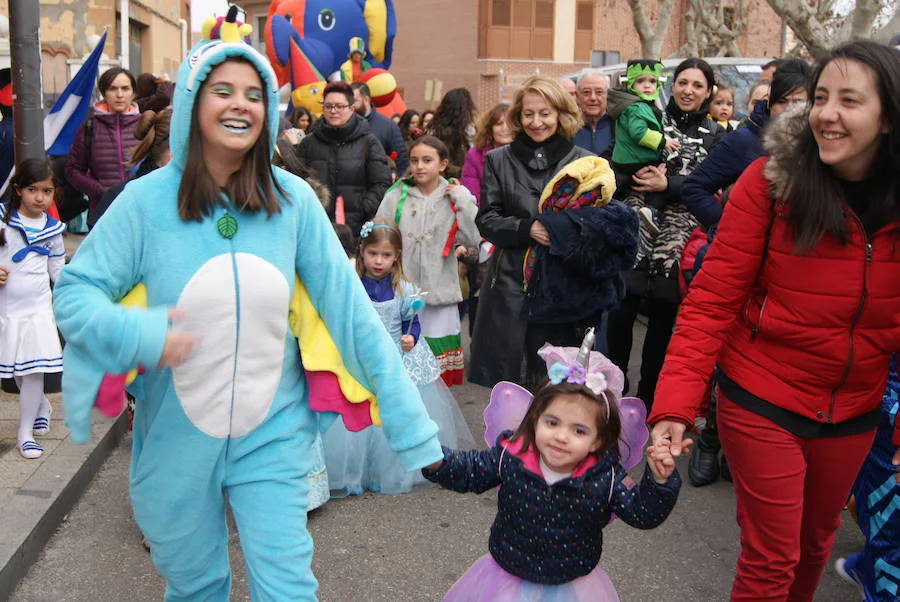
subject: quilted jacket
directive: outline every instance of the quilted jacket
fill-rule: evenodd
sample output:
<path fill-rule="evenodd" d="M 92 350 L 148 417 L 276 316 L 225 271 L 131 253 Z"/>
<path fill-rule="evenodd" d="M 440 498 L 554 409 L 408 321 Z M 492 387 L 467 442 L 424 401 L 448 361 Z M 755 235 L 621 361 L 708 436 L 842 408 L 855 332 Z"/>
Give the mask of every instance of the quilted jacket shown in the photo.
<path fill-rule="evenodd" d="M 786 217 L 792 206 L 781 198 L 788 172 L 795 167 L 793 144 L 807 114 L 785 114 L 770 126 L 772 132 L 766 143 L 771 157 L 758 159 L 742 174 L 729 198 L 714 242 L 682 308 L 658 384 L 650 423 L 666 418 L 691 425 L 715 364 L 734 382 L 753 395 L 793 413 L 821 423 L 840 423 L 878 408 L 887 380 L 890 354 L 900 349 L 900 222 L 892 222 L 867 236 L 854 212 L 846 207 L 848 238 L 846 245 L 827 235 L 807 254 L 796 254 Z M 766 260 L 762 262 L 766 230 L 772 227 Z M 895 430 L 894 443 L 900 443 L 900 430 Z"/>
<path fill-rule="evenodd" d="M 310 132 L 296 147 L 298 155 L 308 167 L 314 169 L 318 177 L 330 190 L 331 196 L 328 212 L 331 219 L 335 219 L 336 198 L 343 197 L 346 223 L 357 237 L 363 223 L 374 216 L 391 181 L 386 154 L 378 139 L 372 134 L 366 119 L 354 113 L 345 125 L 338 127 L 329 126 L 323 119 L 316 122 Z"/>
<path fill-rule="evenodd" d="M 98 103 L 95 107 L 92 119 L 90 148 L 86 148 L 84 125 L 78 130 L 70 148 L 65 174 L 71 185 L 89 198 L 90 212 L 93 212 L 96 204 L 109 188 L 128 179 L 129 164 L 133 152 L 139 142 L 133 135 L 134 128 L 141 115 L 135 103 L 125 113 L 114 113 L 107 111 L 105 103 Z"/>

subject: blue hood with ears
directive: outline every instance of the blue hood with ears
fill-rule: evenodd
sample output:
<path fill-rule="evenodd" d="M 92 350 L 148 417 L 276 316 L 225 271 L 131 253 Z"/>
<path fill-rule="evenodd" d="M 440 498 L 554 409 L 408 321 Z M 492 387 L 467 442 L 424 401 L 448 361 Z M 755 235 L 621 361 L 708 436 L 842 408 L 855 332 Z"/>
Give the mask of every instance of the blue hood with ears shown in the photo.
<path fill-rule="evenodd" d="M 230 58 L 240 58 L 249 61 L 259 73 L 264 89 L 264 96 L 267 108 L 266 119 L 270 138 L 269 147 L 270 155 L 274 152 L 279 116 L 277 78 L 267 58 L 248 44 L 241 42 L 225 42 L 216 39 L 201 41 L 194 45 L 187 57 L 180 65 L 173 97 L 173 110 L 170 133 L 170 147 L 172 154 L 172 164 L 183 170 L 186 162 L 192 110 L 198 93 L 203 83 L 213 69 Z"/>

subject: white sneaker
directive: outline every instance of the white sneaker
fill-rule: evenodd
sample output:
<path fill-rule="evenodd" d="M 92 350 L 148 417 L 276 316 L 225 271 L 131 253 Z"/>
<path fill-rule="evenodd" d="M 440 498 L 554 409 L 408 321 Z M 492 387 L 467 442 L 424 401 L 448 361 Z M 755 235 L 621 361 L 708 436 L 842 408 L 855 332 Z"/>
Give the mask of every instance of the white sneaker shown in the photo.
<path fill-rule="evenodd" d="M 659 234 L 660 230 L 656 222 L 653 210 L 649 207 L 645 207 L 639 208 L 638 213 L 642 224 L 651 235 L 655 236 Z"/>
<path fill-rule="evenodd" d="M 27 459 L 35 459 L 40 458 L 44 451 L 42 447 L 32 440 L 28 440 L 17 445 L 21 455 Z"/>
<path fill-rule="evenodd" d="M 50 418 L 52 414 L 52 406 L 48 406 L 48 410 L 46 416 L 38 416 L 33 423 L 32 431 L 34 435 L 46 436 L 50 431 Z"/>

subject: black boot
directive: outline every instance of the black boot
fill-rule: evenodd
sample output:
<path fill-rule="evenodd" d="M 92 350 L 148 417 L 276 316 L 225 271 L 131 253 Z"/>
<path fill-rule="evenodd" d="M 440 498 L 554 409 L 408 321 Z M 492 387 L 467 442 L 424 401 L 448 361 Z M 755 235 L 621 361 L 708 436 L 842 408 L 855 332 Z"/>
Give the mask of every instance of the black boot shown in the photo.
<path fill-rule="evenodd" d="M 708 426 L 701 434 L 690 455 L 688 474 L 690 483 L 696 487 L 701 487 L 715 482 L 719 478 L 720 468 L 718 457 L 720 446 L 716 428 Z"/>

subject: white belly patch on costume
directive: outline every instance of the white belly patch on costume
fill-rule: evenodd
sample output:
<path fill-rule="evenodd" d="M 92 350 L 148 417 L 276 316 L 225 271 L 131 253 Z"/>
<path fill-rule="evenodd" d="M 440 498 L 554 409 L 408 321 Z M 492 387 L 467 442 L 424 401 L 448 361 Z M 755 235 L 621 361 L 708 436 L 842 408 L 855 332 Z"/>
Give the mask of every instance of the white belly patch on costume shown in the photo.
<path fill-rule="evenodd" d="M 243 436 L 260 424 L 266 416 L 275 396 L 281 377 L 290 293 L 289 283 L 276 267 L 256 255 L 238 253 L 220 255 L 210 259 L 194 274 L 181 293 L 177 306 L 186 316 L 176 321 L 173 327 L 191 332 L 199 337 L 198 343 L 187 360 L 173 370 L 173 383 L 182 407 L 189 420 L 204 433 L 219 438 Z"/>

